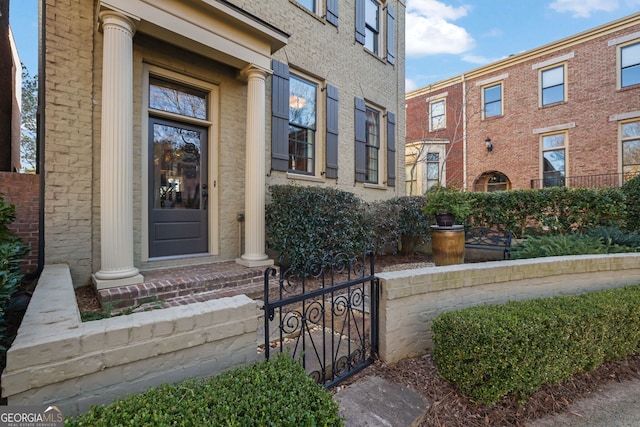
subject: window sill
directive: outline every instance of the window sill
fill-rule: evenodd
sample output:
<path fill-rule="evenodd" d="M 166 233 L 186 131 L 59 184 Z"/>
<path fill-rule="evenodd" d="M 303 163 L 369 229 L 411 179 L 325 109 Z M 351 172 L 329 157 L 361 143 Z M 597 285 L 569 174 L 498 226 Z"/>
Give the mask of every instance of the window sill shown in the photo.
<path fill-rule="evenodd" d="M 297 174 L 298 173 L 287 172 L 287 179 L 315 182 L 324 182 L 323 178 L 311 175 Z"/>
<path fill-rule="evenodd" d="M 381 190 L 385 190 L 388 188 L 385 186 L 380 184 L 364 183 L 364 188 L 367 188 Z"/>

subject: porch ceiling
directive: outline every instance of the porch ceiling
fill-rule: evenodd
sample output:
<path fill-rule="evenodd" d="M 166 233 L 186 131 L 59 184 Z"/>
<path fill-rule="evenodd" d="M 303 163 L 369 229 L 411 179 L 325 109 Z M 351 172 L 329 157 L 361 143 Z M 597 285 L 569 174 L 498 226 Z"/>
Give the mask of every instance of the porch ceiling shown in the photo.
<path fill-rule="evenodd" d="M 137 31 L 149 35 L 166 42 L 240 69 L 252 64 L 268 70 L 270 66 L 271 54 L 287 44 L 289 35 L 273 26 L 223 0 L 100 0 L 100 9 L 109 9 L 121 12 L 137 22 Z"/>

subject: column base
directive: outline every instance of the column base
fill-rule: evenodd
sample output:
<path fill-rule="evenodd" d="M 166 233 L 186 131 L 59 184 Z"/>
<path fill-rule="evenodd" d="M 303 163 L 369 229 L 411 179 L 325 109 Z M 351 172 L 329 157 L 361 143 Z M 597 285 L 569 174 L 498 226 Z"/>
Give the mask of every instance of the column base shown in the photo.
<path fill-rule="evenodd" d="M 140 274 L 133 276 L 124 278 L 110 279 L 98 279 L 95 274 L 91 276 L 94 284 L 98 290 L 118 287 L 134 285 L 140 284 L 144 282 L 144 277 Z"/>
<path fill-rule="evenodd" d="M 274 260 L 268 258 L 260 260 L 252 260 L 240 258 L 237 258 L 235 261 L 236 263 L 250 268 L 257 267 L 264 267 L 274 265 Z"/>

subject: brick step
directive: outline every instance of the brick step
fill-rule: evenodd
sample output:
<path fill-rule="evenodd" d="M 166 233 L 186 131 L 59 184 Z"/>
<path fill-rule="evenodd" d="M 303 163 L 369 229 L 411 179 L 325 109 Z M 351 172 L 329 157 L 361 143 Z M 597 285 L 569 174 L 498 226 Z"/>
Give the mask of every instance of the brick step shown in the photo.
<path fill-rule="evenodd" d="M 261 298 L 264 286 L 264 268 L 248 268 L 233 262 L 224 262 L 194 266 L 173 268 L 142 272 L 145 281 L 141 284 L 98 290 L 101 305 L 117 310 L 132 308 L 138 309 L 142 307 L 153 308 L 168 306 L 180 305 L 240 294 L 246 294 L 252 298 Z"/>

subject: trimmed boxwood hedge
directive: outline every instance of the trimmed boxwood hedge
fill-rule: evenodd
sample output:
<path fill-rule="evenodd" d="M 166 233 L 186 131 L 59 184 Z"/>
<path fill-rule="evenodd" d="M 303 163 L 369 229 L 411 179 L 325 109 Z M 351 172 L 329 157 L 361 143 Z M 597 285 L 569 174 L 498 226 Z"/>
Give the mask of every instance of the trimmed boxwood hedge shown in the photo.
<path fill-rule="evenodd" d="M 284 353 L 275 358 L 234 370 L 206 379 L 191 379 L 174 385 L 164 384 L 139 395 L 130 395 L 107 406 L 94 406 L 89 412 L 78 417 L 65 419 L 65 426 L 90 426 L 94 427 L 133 426 L 314 426 L 343 426 L 343 421 L 338 412 L 338 405 L 327 390 L 313 381 L 299 364 Z"/>
<path fill-rule="evenodd" d="M 557 384 L 572 377 L 576 373 L 590 371 L 607 361 L 622 359 L 640 350 L 640 285 L 623 288 L 589 293 L 578 296 L 567 296 L 508 303 L 496 306 L 482 306 L 444 313 L 434 320 L 432 327 L 434 346 L 434 360 L 442 376 L 456 383 L 460 391 L 478 403 L 492 405 L 509 393 L 516 395 L 522 400 L 547 383 Z"/>

